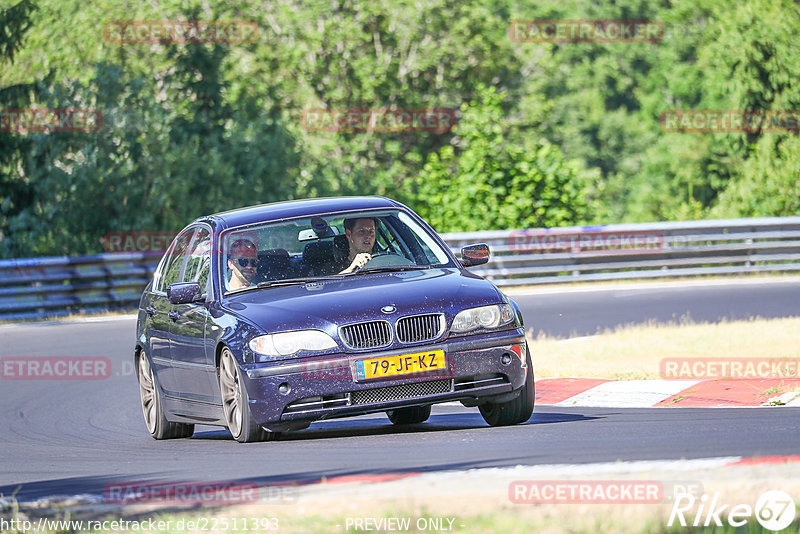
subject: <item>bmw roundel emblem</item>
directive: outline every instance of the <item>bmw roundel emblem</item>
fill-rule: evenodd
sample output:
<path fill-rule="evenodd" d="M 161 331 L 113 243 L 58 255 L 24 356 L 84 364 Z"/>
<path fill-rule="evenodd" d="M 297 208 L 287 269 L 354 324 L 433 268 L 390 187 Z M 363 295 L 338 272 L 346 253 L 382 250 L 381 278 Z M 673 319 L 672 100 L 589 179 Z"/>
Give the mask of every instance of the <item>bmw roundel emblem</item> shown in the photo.
<path fill-rule="evenodd" d="M 395 307 L 391 305 L 389 305 L 382 307 L 381 310 L 383 313 L 388 314 L 394 313 L 396 311 L 396 307 Z"/>

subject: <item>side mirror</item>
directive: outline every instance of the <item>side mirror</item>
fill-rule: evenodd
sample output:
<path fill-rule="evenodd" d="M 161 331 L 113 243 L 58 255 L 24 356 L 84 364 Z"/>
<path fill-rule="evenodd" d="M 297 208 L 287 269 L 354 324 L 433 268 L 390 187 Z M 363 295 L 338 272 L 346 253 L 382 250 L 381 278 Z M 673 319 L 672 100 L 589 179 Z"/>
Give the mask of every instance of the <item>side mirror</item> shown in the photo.
<path fill-rule="evenodd" d="M 469 267 L 484 264 L 489 261 L 489 247 L 485 244 L 474 244 L 461 248 L 461 264 L 465 267 Z"/>
<path fill-rule="evenodd" d="M 167 297 L 172 304 L 183 304 L 196 302 L 202 300 L 202 291 L 199 283 L 195 282 L 187 282 L 183 283 L 175 283 L 168 286 L 167 291 Z"/>

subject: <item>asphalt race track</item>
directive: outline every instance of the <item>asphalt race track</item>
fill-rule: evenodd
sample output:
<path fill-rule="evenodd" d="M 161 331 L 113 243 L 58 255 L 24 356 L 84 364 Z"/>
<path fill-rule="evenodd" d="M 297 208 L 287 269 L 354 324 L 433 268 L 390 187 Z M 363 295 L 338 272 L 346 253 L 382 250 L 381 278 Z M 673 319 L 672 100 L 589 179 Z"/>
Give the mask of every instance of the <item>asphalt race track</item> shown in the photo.
<path fill-rule="evenodd" d="M 570 337 L 596 334 L 600 330 L 633 323 L 645 323 L 651 320 L 661 323 L 678 321 L 687 316 L 694 322 L 718 322 L 722 320 L 736 320 L 757 317 L 770 318 L 800 316 L 800 278 L 728 282 L 727 281 L 647 284 L 629 284 L 623 287 L 610 286 L 602 289 L 587 290 L 580 287 L 533 293 L 515 293 L 511 295 L 521 307 L 527 328 L 534 327 L 534 335 L 543 332 L 549 336 Z"/>
<path fill-rule="evenodd" d="M 193 439 L 156 442 L 147 435 L 139 406 L 138 389 L 131 362 L 135 321 L 129 317 L 85 322 L 0 327 L 0 358 L 20 356 L 103 356 L 112 360 L 112 376 L 104 380 L 60 381 L 34 380 L 0 380 L 0 453 L 3 459 L 0 474 L 0 494 L 26 501 L 49 495 L 101 494 L 110 482 L 251 481 L 265 484 L 286 481 L 316 481 L 323 477 L 369 473 L 438 471 L 501 466 L 643 460 L 796 454 L 800 436 L 800 409 L 703 409 L 681 408 L 630 409 L 539 406 L 527 425 L 492 429 L 485 424 L 476 409 L 439 405 L 427 423 L 407 428 L 393 427 L 383 414 L 323 422 L 274 442 L 243 445 L 232 440 L 225 430 L 198 426 Z M 688 312 L 695 321 L 754 316 L 776 317 L 800 314 L 800 281 L 784 281 L 677 286 L 517 295 L 528 324 L 553 334 L 589 335 L 598 329 L 648 319 L 671 320 Z"/>

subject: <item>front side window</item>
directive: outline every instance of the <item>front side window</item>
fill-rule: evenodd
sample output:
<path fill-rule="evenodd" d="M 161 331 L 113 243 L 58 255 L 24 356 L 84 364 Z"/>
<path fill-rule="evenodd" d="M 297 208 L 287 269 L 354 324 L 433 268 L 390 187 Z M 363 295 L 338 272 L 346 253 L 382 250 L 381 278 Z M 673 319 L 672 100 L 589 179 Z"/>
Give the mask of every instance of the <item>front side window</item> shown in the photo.
<path fill-rule="evenodd" d="M 260 283 L 300 278 L 334 276 L 358 272 L 367 273 L 371 269 L 451 267 L 456 265 L 436 238 L 410 215 L 400 209 L 327 214 L 253 225 L 224 232 L 220 237 L 222 253 L 220 257 L 220 283 L 225 293 L 255 286 Z M 367 261 L 357 269 L 352 268 L 353 259 L 359 254 L 366 255 Z"/>

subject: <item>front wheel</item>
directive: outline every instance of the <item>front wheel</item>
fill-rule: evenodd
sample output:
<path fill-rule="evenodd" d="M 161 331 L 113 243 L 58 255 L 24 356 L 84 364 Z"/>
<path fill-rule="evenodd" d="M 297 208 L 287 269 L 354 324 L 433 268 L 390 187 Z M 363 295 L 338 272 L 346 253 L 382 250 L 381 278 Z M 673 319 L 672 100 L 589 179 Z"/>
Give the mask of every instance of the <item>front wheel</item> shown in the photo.
<path fill-rule="evenodd" d="M 499 403 L 488 402 L 479 406 L 480 412 L 486 422 L 492 426 L 505 426 L 519 424 L 523 423 L 529 420 L 533 413 L 535 394 L 532 362 L 529 351 L 526 346 L 527 375 L 525 383 L 518 397 L 510 401 Z"/>
<path fill-rule="evenodd" d="M 164 415 L 160 393 L 148 358 L 144 350 L 139 351 L 137 373 L 140 389 L 141 407 L 148 432 L 155 439 L 159 440 L 163 439 L 184 438 L 191 437 L 194 432 L 194 425 L 181 423 L 169 422 Z"/>
<path fill-rule="evenodd" d="M 240 370 L 229 348 L 222 348 L 219 370 L 219 380 L 223 411 L 227 426 L 233 438 L 242 443 L 273 440 L 278 438 L 279 433 L 269 432 L 256 423 L 249 408 L 249 398 L 241 378 Z"/>
<path fill-rule="evenodd" d="M 387 416 L 393 424 L 401 425 L 416 424 L 424 422 L 430 417 L 431 411 L 431 405 L 426 405 L 424 406 L 418 406 L 402 408 L 387 411 Z"/>

